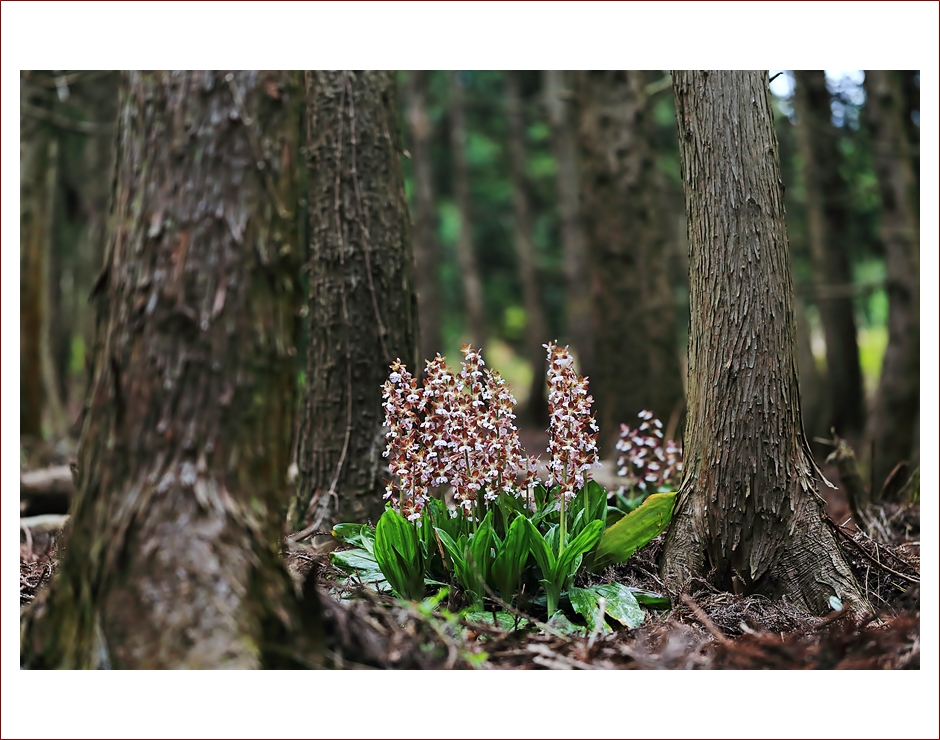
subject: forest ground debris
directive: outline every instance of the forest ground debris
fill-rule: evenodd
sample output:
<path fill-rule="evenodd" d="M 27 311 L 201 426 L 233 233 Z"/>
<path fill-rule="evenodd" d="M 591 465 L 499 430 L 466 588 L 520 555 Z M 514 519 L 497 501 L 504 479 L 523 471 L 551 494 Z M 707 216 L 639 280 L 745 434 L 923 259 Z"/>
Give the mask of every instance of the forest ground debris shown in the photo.
<path fill-rule="evenodd" d="M 508 631 L 490 623 L 478 623 L 459 616 L 451 621 L 366 588 L 354 588 L 343 598 L 323 597 L 328 637 L 327 659 L 331 668 L 516 669 L 550 668 L 653 669 L 917 669 L 920 664 L 919 615 L 919 587 L 897 577 L 892 571 L 913 578 L 919 577 L 919 541 L 876 543 L 862 533 L 841 529 L 839 536 L 852 542 L 848 558 L 857 578 L 879 609 L 880 624 L 871 620 L 859 621 L 847 612 L 835 612 L 827 618 L 809 617 L 784 603 L 758 595 L 740 596 L 717 591 L 704 581 L 693 582 L 690 597 L 725 640 L 715 639 L 685 603 L 664 612 L 650 611 L 643 627 L 597 638 L 589 649 L 587 639 L 533 630 Z M 26 609 L 56 570 L 59 543 L 51 543 L 28 558 L 22 541 L 20 569 L 20 602 Z M 660 536 L 628 562 L 609 569 L 619 582 L 650 590 L 661 588 L 655 563 L 662 543 Z M 319 565 L 318 583 L 324 595 L 336 591 L 347 579 L 321 555 L 294 548 L 284 551 L 288 566 L 301 580 L 312 567 Z"/>

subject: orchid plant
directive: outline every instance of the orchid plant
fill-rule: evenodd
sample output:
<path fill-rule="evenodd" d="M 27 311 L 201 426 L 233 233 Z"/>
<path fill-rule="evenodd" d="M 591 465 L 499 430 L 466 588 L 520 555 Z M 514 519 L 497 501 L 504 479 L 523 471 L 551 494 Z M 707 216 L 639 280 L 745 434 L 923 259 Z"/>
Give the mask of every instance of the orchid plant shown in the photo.
<path fill-rule="evenodd" d="M 636 549 L 664 529 L 672 512 L 672 496 L 656 501 L 652 518 L 647 510 L 642 526 L 617 525 L 616 536 L 605 543 L 608 493 L 591 478 L 591 471 L 597 464 L 597 426 L 592 411 L 587 378 L 577 375 L 568 348 L 549 343 L 546 347 L 549 415 L 548 476 L 544 483 L 538 479 L 538 459 L 524 454 L 515 423 L 515 399 L 501 376 L 487 366 L 480 351 L 464 344 L 459 372 L 453 372 L 439 354 L 427 363 L 425 379 L 419 384 L 399 359 L 394 362 L 382 390 L 387 446 L 385 452 L 393 476 L 386 487 L 387 508 L 374 530 L 364 525 L 337 525 L 333 534 L 366 550 L 333 553 L 334 563 L 363 571 L 370 559 L 378 566 L 369 572 L 376 581 L 380 575 L 401 598 L 423 599 L 425 584 L 456 580 L 474 608 L 481 609 L 485 596 L 499 594 L 504 602 L 516 601 L 526 584 L 541 585 L 549 617 L 554 614 L 577 572 L 602 552 L 604 564 L 618 561 L 618 553 Z M 453 507 L 439 494 L 451 490 Z"/>

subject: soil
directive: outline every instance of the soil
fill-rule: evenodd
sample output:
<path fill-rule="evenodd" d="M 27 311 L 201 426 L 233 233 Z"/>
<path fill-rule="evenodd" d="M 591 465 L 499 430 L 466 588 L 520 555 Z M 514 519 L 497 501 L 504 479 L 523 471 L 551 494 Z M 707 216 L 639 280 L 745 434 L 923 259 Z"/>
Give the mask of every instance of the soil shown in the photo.
<path fill-rule="evenodd" d="M 524 615 L 534 624 L 524 629 L 508 630 L 487 619 L 482 623 L 459 618 L 460 593 L 451 593 L 442 606 L 451 616 L 406 604 L 366 588 L 351 585 L 349 577 L 332 566 L 323 547 L 291 545 L 284 555 L 289 568 L 299 582 L 312 578 L 323 593 L 327 638 L 326 661 L 333 668 L 637 669 L 915 669 L 920 667 L 920 571 L 919 506 L 894 506 L 885 513 L 893 534 L 889 542 L 876 542 L 852 526 L 840 492 L 827 490 L 830 523 L 839 538 L 855 575 L 878 614 L 864 621 L 842 610 L 823 618 L 809 617 L 784 602 L 775 602 L 758 595 L 741 596 L 717 591 L 704 581 L 696 582 L 668 611 L 648 609 L 645 623 L 634 630 L 618 629 L 611 634 L 581 637 L 564 634 L 544 624 L 545 614 Z M 28 608 L 55 571 L 60 553 L 59 533 L 32 534 L 21 528 L 20 569 L 20 610 Z M 649 591 L 665 593 L 656 565 L 662 542 L 662 535 L 622 564 L 577 584 L 617 582 Z"/>

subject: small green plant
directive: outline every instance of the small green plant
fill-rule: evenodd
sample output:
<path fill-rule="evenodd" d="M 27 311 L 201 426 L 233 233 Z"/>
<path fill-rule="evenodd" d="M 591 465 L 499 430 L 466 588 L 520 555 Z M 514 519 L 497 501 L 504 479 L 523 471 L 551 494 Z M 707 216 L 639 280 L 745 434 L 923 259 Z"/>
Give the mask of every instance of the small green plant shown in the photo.
<path fill-rule="evenodd" d="M 422 386 L 399 360 L 392 364 L 383 392 L 388 444 L 386 452 L 394 478 L 386 487 L 387 508 L 374 529 L 362 525 L 338 524 L 332 534 L 361 549 L 334 552 L 333 563 L 348 572 L 364 572 L 363 582 L 378 582 L 376 568 L 390 588 L 403 599 L 421 600 L 427 584 L 458 584 L 471 611 L 482 612 L 487 594 L 498 593 L 504 603 L 518 602 L 522 589 L 541 585 L 549 618 L 555 614 L 565 599 L 586 619 L 602 598 L 612 619 L 627 614 L 636 622 L 637 598 L 618 584 L 575 590 L 572 578 L 583 569 L 597 570 L 625 559 L 669 525 L 674 494 L 661 494 L 608 528 L 608 492 L 589 477 L 597 463 L 597 427 L 592 414 L 587 379 L 575 374 L 569 350 L 548 343 L 549 417 L 548 478 L 544 485 L 537 477 L 537 460 L 524 455 L 514 423 L 515 400 L 499 374 L 488 369 L 480 353 L 465 344 L 460 373 L 452 372 L 440 355 L 429 361 Z M 437 493 L 446 485 L 453 491 L 453 509 Z M 529 591 L 529 601 L 539 601 L 539 594 Z"/>

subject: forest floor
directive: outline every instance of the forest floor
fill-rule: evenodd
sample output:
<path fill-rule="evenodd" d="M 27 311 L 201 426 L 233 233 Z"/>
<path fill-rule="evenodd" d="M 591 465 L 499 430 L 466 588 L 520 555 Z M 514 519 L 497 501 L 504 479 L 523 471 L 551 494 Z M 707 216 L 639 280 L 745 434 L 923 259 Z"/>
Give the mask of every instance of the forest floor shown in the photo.
<path fill-rule="evenodd" d="M 863 621 L 846 611 L 835 611 L 823 618 L 809 617 L 789 605 L 757 595 L 740 596 L 716 590 L 702 580 L 668 610 L 648 609 L 641 627 L 585 636 L 570 635 L 527 614 L 518 613 L 516 626 L 527 620 L 525 628 L 513 629 L 495 618 L 469 618 L 459 610 L 459 596 L 451 594 L 437 610 L 403 602 L 355 584 L 331 564 L 325 551 L 296 545 L 284 554 L 288 566 L 297 579 L 315 578 L 320 588 L 325 617 L 327 662 L 335 668 L 644 669 L 916 669 L 920 667 L 920 559 L 919 506 L 898 507 L 893 511 L 890 541 L 877 542 L 852 526 L 842 491 L 825 489 L 828 518 L 862 588 L 878 614 Z M 60 532 L 21 527 L 20 570 L 20 604 L 25 609 L 56 570 Z M 656 568 L 663 535 L 622 563 L 585 583 L 617 582 L 646 591 L 665 593 Z"/>

